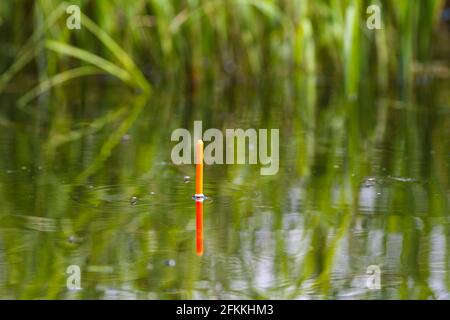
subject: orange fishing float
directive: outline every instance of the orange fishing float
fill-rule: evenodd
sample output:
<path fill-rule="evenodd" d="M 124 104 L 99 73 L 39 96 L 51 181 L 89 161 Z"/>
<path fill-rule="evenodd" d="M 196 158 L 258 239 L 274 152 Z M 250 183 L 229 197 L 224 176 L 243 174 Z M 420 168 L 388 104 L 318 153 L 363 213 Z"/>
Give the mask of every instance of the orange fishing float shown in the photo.
<path fill-rule="evenodd" d="M 196 251 L 198 256 L 203 255 L 203 202 L 204 198 L 203 191 L 203 140 L 198 140 L 196 144 L 196 189 L 195 193 L 196 209 Z"/>

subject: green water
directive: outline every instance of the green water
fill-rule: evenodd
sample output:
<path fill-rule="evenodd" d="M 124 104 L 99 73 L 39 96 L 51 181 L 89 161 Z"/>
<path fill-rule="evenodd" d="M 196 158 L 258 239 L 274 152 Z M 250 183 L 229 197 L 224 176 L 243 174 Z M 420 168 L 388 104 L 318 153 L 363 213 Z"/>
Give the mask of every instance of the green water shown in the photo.
<path fill-rule="evenodd" d="M 0 298 L 67 299 L 213 299 L 236 298 L 309 299 L 326 298 L 349 299 L 450 298 L 450 248 L 449 219 L 450 181 L 450 115 L 448 79 L 419 82 L 411 88 L 379 92 L 367 86 L 358 97 L 347 98 L 340 83 L 309 77 L 295 79 L 287 78 L 263 80 L 251 87 L 222 83 L 200 88 L 187 94 L 182 86 L 156 88 L 150 97 L 135 96 L 107 77 L 72 82 L 53 94 L 42 95 L 24 108 L 17 108 L 10 94 L 1 97 L 0 128 Z M 193 120 L 202 120 L 204 128 L 280 129 L 280 169 L 276 176 L 260 176 L 260 165 L 213 165 L 205 167 L 205 194 L 210 197 L 205 203 L 205 255 L 199 258 L 195 253 L 194 165 L 172 165 L 170 154 L 175 143 L 170 140 L 172 130 L 179 128 L 193 129 Z M 78 265 L 81 271 L 81 290 L 69 290 L 66 285 L 69 265 Z M 372 265 L 380 266 L 381 289 L 367 288 L 367 268 Z"/>

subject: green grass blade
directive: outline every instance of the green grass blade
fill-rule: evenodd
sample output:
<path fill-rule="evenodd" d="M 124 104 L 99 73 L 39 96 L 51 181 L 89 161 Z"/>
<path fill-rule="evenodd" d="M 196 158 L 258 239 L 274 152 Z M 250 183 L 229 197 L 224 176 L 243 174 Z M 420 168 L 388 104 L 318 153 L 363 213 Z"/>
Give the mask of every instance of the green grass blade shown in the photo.
<path fill-rule="evenodd" d="M 71 56 L 78 59 L 96 66 L 101 69 L 127 83 L 132 85 L 132 80 L 130 74 L 125 70 L 117 66 L 109 61 L 102 58 L 97 55 L 76 47 L 52 40 L 47 40 L 45 46 L 49 49 L 55 52 L 65 55 Z"/>

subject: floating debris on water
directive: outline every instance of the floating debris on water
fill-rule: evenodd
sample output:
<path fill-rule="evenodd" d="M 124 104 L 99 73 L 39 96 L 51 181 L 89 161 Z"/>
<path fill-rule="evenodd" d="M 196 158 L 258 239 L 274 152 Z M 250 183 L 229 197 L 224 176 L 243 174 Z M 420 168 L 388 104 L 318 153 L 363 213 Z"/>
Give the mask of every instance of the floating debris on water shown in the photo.
<path fill-rule="evenodd" d="M 113 273 L 114 270 L 112 266 L 108 265 L 91 265 L 87 267 L 87 272 L 100 273 Z"/>
<path fill-rule="evenodd" d="M 185 183 L 189 183 L 190 181 L 190 176 L 184 176 L 184 181 Z"/>
<path fill-rule="evenodd" d="M 130 204 L 133 205 L 135 205 L 136 204 L 138 199 L 136 198 L 138 197 L 134 196 L 130 199 Z"/>

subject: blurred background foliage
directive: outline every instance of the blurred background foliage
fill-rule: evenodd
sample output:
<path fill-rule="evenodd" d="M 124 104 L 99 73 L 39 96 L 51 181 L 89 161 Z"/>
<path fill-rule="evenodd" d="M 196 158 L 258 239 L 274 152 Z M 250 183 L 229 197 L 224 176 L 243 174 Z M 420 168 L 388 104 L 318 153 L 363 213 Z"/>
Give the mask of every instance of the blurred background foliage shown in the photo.
<path fill-rule="evenodd" d="M 264 78 L 297 74 L 309 74 L 316 77 L 344 81 L 348 96 L 355 96 L 364 84 L 367 76 L 373 77 L 380 88 L 385 88 L 392 83 L 405 85 L 410 82 L 415 71 L 433 70 L 437 72 L 449 72 L 437 64 L 430 66 L 434 59 L 445 58 L 432 53 L 448 53 L 441 48 L 449 43 L 438 40 L 449 36 L 442 18 L 444 0 L 411 1 L 325 0 L 318 1 L 298 0 L 195 0 L 73 1 L 65 4 L 57 0 L 20 0 L 1 2 L 0 8 L 3 55 L 0 70 L 4 70 L 1 81 L 2 88 L 22 69 L 39 75 L 41 87 L 38 91 L 47 90 L 49 78 L 53 85 L 81 76 L 105 72 L 117 77 L 131 86 L 147 92 L 151 85 L 182 80 L 187 91 L 192 93 L 199 87 L 215 81 L 238 83 L 257 84 Z M 66 8 L 68 4 L 78 4 L 82 13 L 82 31 L 70 30 L 66 27 Z M 374 4 L 381 8 L 382 29 L 374 31 L 366 27 L 367 7 Z M 27 96 L 21 102 L 26 103 L 31 97 Z"/>

